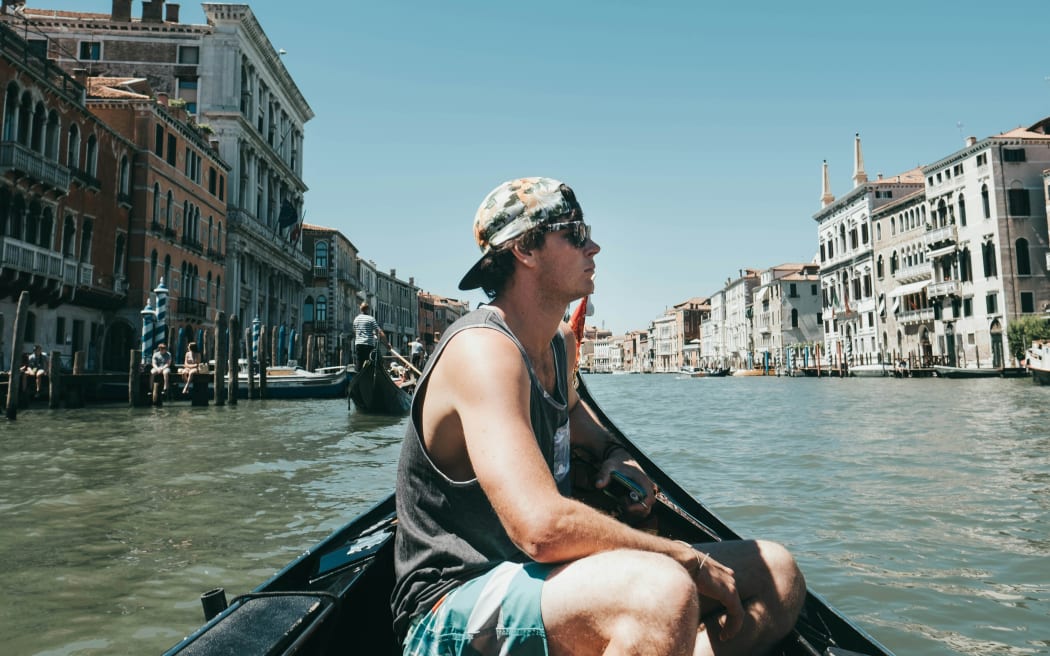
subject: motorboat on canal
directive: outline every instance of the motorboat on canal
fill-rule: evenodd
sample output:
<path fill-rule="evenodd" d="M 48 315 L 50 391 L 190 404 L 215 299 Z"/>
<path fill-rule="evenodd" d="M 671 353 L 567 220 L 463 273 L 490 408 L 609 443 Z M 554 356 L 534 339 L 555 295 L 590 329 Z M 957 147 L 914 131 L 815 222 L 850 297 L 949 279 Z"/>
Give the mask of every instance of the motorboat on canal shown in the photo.
<path fill-rule="evenodd" d="M 893 374 L 892 368 L 889 364 L 879 363 L 874 364 L 862 364 L 849 367 L 849 376 L 854 377 L 887 377 Z"/>
<path fill-rule="evenodd" d="M 1042 385 L 1050 384 L 1050 341 L 1046 340 L 1036 340 L 1032 345 L 1027 354 L 1028 364 L 1028 370 L 1033 382 Z"/>
<path fill-rule="evenodd" d="M 394 583 L 393 550 L 397 519 L 393 493 L 299 557 L 253 591 L 227 602 L 221 588 L 201 595 L 207 623 L 166 652 L 165 656 L 214 655 L 232 653 L 284 654 L 399 654 L 393 631 L 389 601 Z M 592 398 L 581 377 L 577 377 L 579 394 L 658 485 L 660 491 L 645 527 L 667 537 L 696 543 L 738 539 L 738 535 L 703 504 L 688 494 L 616 428 Z M 815 593 L 809 591 L 795 628 L 773 653 L 783 656 L 892 656 L 888 650 Z"/>
<path fill-rule="evenodd" d="M 983 367 L 957 367 L 941 365 L 934 365 L 933 369 L 938 377 L 947 378 L 976 378 L 999 377 L 1003 375 L 1003 370 L 999 368 Z"/>
<path fill-rule="evenodd" d="M 348 384 L 353 376 L 348 366 L 323 367 L 312 372 L 297 366 L 267 366 L 266 377 L 267 398 L 275 399 L 312 398 L 316 399 L 341 398 L 346 395 Z M 247 398 L 248 373 L 243 367 L 238 376 L 238 395 L 242 398 Z M 260 376 L 256 372 L 255 377 L 256 386 L 260 385 Z"/>

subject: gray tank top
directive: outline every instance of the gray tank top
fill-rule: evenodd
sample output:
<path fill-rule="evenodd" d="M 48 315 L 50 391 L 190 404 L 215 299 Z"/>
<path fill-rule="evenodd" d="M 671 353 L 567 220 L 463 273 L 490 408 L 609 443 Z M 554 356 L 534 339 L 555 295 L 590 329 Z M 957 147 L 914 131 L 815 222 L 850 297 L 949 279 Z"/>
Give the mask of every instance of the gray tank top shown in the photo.
<path fill-rule="evenodd" d="M 556 388 L 552 397 L 543 389 L 520 342 L 493 307 L 483 306 L 457 321 L 446 331 L 422 373 L 412 405 L 412 412 L 399 460 L 396 493 L 398 528 L 395 540 L 395 567 L 396 583 L 391 598 L 396 636 L 403 639 L 411 619 L 419 613 L 427 611 L 448 591 L 505 561 L 525 562 L 529 559 L 512 543 L 477 480 L 452 481 L 431 462 L 418 431 L 430 370 L 439 360 L 446 344 L 453 335 L 468 329 L 494 329 L 507 335 L 517 346 L 528 368 L 531 382 L 530 417 L 538 445 L 562 494 L 571 494 L 569 471 L 570 452 L 567 401 L 568 377 L 565 343 L 560 331 L 551 342 L 556 372 Z"/>

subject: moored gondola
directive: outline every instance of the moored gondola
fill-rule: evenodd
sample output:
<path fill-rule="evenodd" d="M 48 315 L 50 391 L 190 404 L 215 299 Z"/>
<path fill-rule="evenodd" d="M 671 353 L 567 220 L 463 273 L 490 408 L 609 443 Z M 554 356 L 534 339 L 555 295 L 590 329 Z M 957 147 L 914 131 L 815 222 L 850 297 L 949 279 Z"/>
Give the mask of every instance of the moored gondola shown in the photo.
<path fill-rule="evenodd" d="M 365 361 L 360 371 L 351 379 L 348 389 L 348 403 L 359 411 L 369 414 L 378 414 L 402 416 L 408 413 L 411 403 L 410 387 L 396 383 L 380 363 L 377 350 L 373 352 L 373 357 Z"/>
<path fill-rule="evenodd" d="M 252 592 L 215 607 L 211 602 L 220 595 L 209 593 L 206 608 L 226 608 L 164 655 L 171 656 L 237 654 L 346 654 L 391 655 L 401 653 L 393 635 L 389 601 L 393 583 L 393 537 L 398 525 L 393 494 L 312 548 Z M 740 537 L 700 502 L 689 495 L 618 430 L 591 397 L 581 379 L 578 392 L 600 419 L 637 459 L 661 490 L 648 523 L 669 538 L 701 543 Z M 804 608 L 793 632 L 773 652 L 781 656 L 892 656 L 890 652 L 813 592 L 808 592 Z"/>

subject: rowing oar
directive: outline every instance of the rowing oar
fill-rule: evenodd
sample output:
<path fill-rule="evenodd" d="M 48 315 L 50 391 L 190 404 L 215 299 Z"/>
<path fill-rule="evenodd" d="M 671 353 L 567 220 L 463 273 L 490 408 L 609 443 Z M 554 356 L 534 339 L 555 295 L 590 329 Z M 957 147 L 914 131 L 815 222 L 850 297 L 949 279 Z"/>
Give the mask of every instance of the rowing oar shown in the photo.
<path fill-rule="evenodd" d="M 412 365 L 410 361 L 405 358 L 398 353 L 387 343 L 388 350 L 391 353 L 408 367 L 412 371 L 418 376 L 422 377 L 422 372 Z"/>

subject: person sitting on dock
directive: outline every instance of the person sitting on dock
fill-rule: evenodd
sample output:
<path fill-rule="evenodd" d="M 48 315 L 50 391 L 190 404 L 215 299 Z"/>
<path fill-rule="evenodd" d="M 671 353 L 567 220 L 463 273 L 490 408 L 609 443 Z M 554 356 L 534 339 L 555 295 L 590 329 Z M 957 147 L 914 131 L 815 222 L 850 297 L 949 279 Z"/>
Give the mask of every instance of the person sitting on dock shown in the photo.
<path fill-rule="evenodd" d="M 201 355 L 197 343 L 194 341 L 188 344 L 187 351 L 184 357 L 183 367 L 180 369 L 180 373 L 183 377 L 184 381 L 184 386 L 182 390 L 182 394 L 187 394 L 194 374 L 198 372 L 201 359 Z"/>
<path fill-rule="evenodd" d="M 571 451 L 575 446 L 597 464 L 595 487 L 605 489 L 615 472 L 632 480 L 645 494 L 623 510 L 627 518 L 644 519 L 655 502 L 655 485 L 575 391 L 569 376 L 576 364 L 576 339 L 562 319 L 568 304 L 594 292 L 594 258 L 599 251 L 571 188 L 551 178 L 527 178 L 504 183 L 489 194 L 476 213 L 473 232 L 483 255 L 460 282 L 460 289 L 482 288 L 491 300 L 446 329 L 417 388 L 400 457 L 396 490 L 395 585 L 392 597 L 395 630 L 406 654 L 551 654 L 756 654 L 768 651 L 791 631 L 805 598 L 804 578 L 787 549 L 767 541 L 724 541 L 694 546 L 649 534 L 572 498 Z"/>
<path fill-rule="evenodd" d="M 167 393 L 169 389 L 169 378 L 172 358 L 168 351 L 165 343 L 160 343 L 152 356 L 151 363 L 150 388 L 153 389 L 154 377 L 159 374 L 163 376 L 163 392 Z"/>
<path fill-rule="evenodd" d="M 32 352 L 28 357 L 24 371 L 25 377 L 34 379 L 35 383 L 35 393 L 39 396 L 42 391 L 42 384 L 48 374 L 48 369 L 49 361 L 47 355 L 42 350 L 41 346 L 37 344 Z"/>
<path fill-rule="evenodd" d="M 376 321 L 370 314 L 370 306 L 364 302 L 359 305 L 360 312 L 352 323 L 355 334 L 355 365 L 359 373 L 362 369 L 365 361 L 371 358 L 379 339 L 386 340 L 385 334 Z"/>

